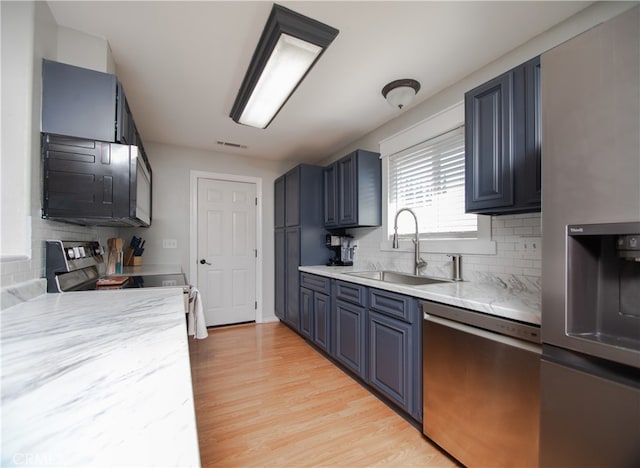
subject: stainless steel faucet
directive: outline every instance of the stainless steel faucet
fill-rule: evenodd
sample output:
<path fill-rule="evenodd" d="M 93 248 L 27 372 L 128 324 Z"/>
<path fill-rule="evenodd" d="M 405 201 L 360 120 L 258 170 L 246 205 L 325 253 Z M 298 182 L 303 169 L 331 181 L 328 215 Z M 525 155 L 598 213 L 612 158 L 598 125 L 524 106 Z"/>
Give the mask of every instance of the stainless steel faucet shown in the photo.
<path fill-rule="evenodd" d="M 452 281 L 463 281 L 462 276 L 462 255 L 449 254 L 451 255 L 446 255 L 452 259 Z"/>
<path fill-rule="evenodd" d="M 397 222 L 399 214 L 405 211 L 409 212 L 413 216 L 415 224 L 415 233 L 413 241 L 414 245 L 414 251 L 415 255 L 414 262 L 414 273 L 416 276 L 420 274 L 420 269 L 427 266 L 427 262 L 423 260 L 420 256 L 419 233 L 418 222 L 416 214 L 412 210 L 408 208 L 402 208 L 396 213 L 394 223 L 394 232 L 392 244 L 392 248 L 396 249 L 399 248 L 398 233 L 398 224 Z"/>

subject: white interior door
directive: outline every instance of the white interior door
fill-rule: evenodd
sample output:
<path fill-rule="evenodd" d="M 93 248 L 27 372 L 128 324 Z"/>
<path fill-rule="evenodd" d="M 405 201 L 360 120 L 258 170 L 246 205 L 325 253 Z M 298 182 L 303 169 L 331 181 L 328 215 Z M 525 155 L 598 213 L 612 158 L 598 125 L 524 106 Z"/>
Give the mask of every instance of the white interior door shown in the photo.
<path fill-rule="evenodd" d="M 197 286 L 201 293 L 206 325 L 211 326 L 252 321 L 256 318 L 256 185 L 252 183 L 239 182 L 202 178 L 198 178 L 197 240 L 198 264 Z"/>

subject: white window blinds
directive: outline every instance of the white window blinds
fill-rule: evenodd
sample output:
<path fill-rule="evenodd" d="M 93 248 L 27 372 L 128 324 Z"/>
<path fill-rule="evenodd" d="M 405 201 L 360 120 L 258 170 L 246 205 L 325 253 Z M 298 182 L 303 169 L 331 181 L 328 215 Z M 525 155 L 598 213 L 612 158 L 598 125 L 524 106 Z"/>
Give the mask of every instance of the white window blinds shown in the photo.
<path fill-rule="evenodd" d="M 477 233 L 477 215 L 464 213 L 465 197 L 465 181 L 464 128 L 460 127 L 404 150 L 389 157 L 388 193 L 389 197 L 389 229 L 392 233 L 395 214 L 400 208 L 410 208 L 416 213 L 419 223 L 419 230 L 422 237 L 475 237 Z M 415 227 L 413 217 L 402 213 L 398 219 L 398 234 L 403 235 L 413 234 Z"/>

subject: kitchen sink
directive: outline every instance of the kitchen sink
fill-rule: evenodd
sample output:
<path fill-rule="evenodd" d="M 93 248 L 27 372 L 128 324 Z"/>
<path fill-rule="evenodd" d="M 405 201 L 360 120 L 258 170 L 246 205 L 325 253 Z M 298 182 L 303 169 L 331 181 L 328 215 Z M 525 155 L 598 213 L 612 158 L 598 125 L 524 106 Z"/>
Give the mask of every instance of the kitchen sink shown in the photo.
<path fill-rule="evenodd" d="M 447 279 L 413 275 L 411 274 L 385 270 L 373 270 L 371 271 L 365 271 L 346 273 L 348 275 L 391 283 L 409 285 L 422 285 L 444 283 L 453 282 Z"/>

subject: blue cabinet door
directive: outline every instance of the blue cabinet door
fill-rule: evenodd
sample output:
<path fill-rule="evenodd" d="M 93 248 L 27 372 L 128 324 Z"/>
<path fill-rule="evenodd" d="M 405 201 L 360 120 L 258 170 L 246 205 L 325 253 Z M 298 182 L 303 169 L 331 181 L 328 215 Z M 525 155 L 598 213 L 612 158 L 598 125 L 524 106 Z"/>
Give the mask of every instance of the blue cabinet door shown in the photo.
<path fill-rule="evenodd" d="M 276 179 L 274 183 L 274 226 L 276 229 L 285 227 L 285 176 L 283 175 Z"/>
<path fill-rule="evenodd" d="M 369 383 L 379 391 L 396 403 L 406 412 L 410 413 L 413 399 L 413 391 L 411 377 L 414 357 L 412 353 L 413 345 L 412 325 L 369 311 Z"/>
<path fill-rule="evenodd" d="M 336 339 L 335 348 L 335 358 L 352 371 L 362 378 L 366 380 L 366 309 L 357 305 L 348 303 L 337 299 L 335 309 L 335 335 Z"/>
<path fill-rule="evenodd" d="M 513 128 L 514 72 L 508 72 L 469 92 L 465 97 L 465 160 L 466 182 L 466 210 L 470 211 L 510 206 L 514 201 L 512 172 Z"/>
<path fill-rule="evenodd" d="M 285 223 L 286 227 L 291 227 L 300 225 L 300 174 L 301 170 L 300 165 L 285 174 Z"/>
<path fill-rule="evenodd" d="M 362 150 L 356 150 L 325 168 L 324 173 L 324 225 L 329 229 L 364 226 L 381 226 L 381 164 L 378 153 Z"/>
<path fill-rule="evenodd" d="M 352 154 L 338 161 L 338 189 L 339 193 L 338 208 L 338 225 L 353 225 L 357 224 L 358 218 L 358 212 L 357 197 L 358 191 L 356 174 L 357 168 L 357 153 Z"/>
<path fill-rule="evenodd" d="M 540 211 L 541 201 L 540 64 L 539 56 L 466 93 L 465 98 L 465 173 L 466 211 L 481 214 L 502 214 Z"/>
<path fill-rule="evenodd" d="M 523 67 L 524 73 L 525 107 L 524 111 L 525 127 L 524 138 L 525 138 L 523 154 L 521 164 L 521 172 L 526 175 L 516 187 L 517 197 L 524 206 L 539 207 L 541 203 L 541 115 L 540 104 L 541 100 L 540 91 L 540 81 L 541 77 L 540 56 L 525 63 Z"/>
<path fill-rule="evenodd" d="M 313 301 L 313 339 L 314 343 L 324 350 L 328 352 L 330 348 L 330 343 L 329 339 L 330 335 L 331 303 L 330 296 L 318 292 L 314 292 Z"/>
<path fill-rule="evenodd" d="M 285 320 L 286 314 L 285 306 L 286 302 L 286 238 L 284 229 L 276 229 L 274 234 L 275 238 L 275 276 L 274 280 L 275 286 L 275 314 L 280 320 Z"/>
<path fill-rule="evenodd" d="M 300 325 L 299 302 L 299 274 L 298 267 L 300 263 L 300 228 L 287 228 L 285 231 L 286 256 L 285 263 L 286 293 L 286 311 L 285 320 L 294 330 L 299 330 Z"/>
<path fill-rule="evenodd" d="M 338 197 L 337 172 L 338 170 L 337 163 L 334 163 L 323 170 L 324 216 L 324 225 L 328 228 L 336 227 L 338 224 Z"/>
<path fill-rule="evenodd" d="M 118 83 L 115 75 L 105 73 L 48 60 L 43 60 L 42 69 L 42 103 L 41 132 L 107 142 L 116 142 L 116 118 Z"/>
<path fill-rule="evenodd" d="M 302 287 L 300 289 L 300 333 L 307 338 L 312 339 L 313 337 L 312 329 L 313 321 L 313 304 L 314 306 L 313 297 L 314 293 L 310 290 Z"/>

